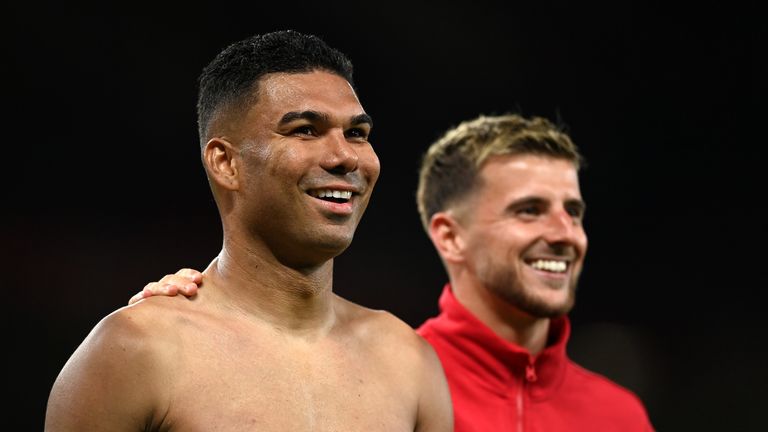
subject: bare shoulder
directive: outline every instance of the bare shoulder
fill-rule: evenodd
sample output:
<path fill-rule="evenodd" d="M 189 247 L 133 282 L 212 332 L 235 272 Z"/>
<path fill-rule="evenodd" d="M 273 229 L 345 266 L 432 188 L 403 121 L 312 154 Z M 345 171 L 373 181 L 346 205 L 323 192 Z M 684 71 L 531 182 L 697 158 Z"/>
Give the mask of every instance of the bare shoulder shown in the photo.
<path fill-rule="evenodd" d="M 166 297 L 153 297 L 128 306 L 121 307 L 100 320 L 83 343 L 88 345 L 92 348 L 100 348 L 119 351 L 118 355 L 147 355 L 156 350 L 162 352 L 162 347 L 171 346 L 177 340 L 179 335 L 178 331 L 167 331 L 178 327 L 180 323 L 187 321 L 192 311 L 185 303 L 190 303 L 185 299 L 181 299 Z"/>
<path fill-rule="evenodd" d="M 162 346 L 168 346 L 176 336 L 174 332 L 163 331 L 173 326 L 183 314 L 178 306 L 181 302 L 175 299 L 167 298 L 154 298 L 149 301 L 143 301 L 133 305 L 123 307 L 114 311 L 100 320 L 85 339 L 75 354 L 90 357 L 100 356 L 105 360 L 113 359 L 124 360 L 139 360 L 143 357 L 148 356 L 155 357 L 163 351 Z M 134 364 L 124 364 L 125 368 L 132 368 Z"/>
<path fill-rule="evenodd" d="M 55 381 L 50 394 L 46 414 L 46 430 L 79 430 L 105 427 L 114 424 L 132 425 L 144 429 L 147 419 L 162 417 L 157 408 L 167 403 L 167 382 L 176 354 L 178 335 L 169 329 L 181 314 L 176 303 L 158 299 L 151 302 L 144 302 L 120 308 L 101 319 L 94 327 L 65 364 Z"/>
<path fill-rule="evenodd" d="M 431 345 L 419 335 L 415 331 L 410 325 L 388 311 L 371 309 L 342 299 L 345 312 L 342 317 L 348 321 L 348 325 L 357 340 L 366 345 L 373 351 L 384 352 L 399 359 L 404 362 L 419 366 L 433 367 L 435 361 L 439 362 Z"/>
<path fill-rule="evenodd" d="M 346 312 L 341 316 L 348 320 L 347 326 L 365 352 L 370 354 L 366 361 L 376 365 L 375 370 L 383 373 L 387 381 L 396 384 L 401 398 L 414 400 L 417 415 L 415 430 L 419 432 L 428 432 L 435 431 L 444 432 L 453 430 L 453 412 L 449 390 L 442 366 L 432 346 L 405 322 L 387 311 L 369 309 L 349 302 L 342 303 Z"/>

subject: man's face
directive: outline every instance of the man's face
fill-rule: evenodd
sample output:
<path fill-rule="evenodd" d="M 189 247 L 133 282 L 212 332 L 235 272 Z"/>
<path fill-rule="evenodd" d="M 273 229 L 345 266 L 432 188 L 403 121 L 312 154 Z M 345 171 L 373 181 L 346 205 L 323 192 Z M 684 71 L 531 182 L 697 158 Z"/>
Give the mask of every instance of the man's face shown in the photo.
<path fill-rule="evenodd" d="M 295 265 L 314 265 L 338 255 L 350 244 L 355 230 L 364 212 L 380 170 L 378 158 L 368 140 L 371 124 L 354 91 L 345 79 L 327 72 L 316 72 L 295 74 L 279 73 L 268 75 L 260 80 L 257 102 L 246 115 L 235 138 L 243 161 L 244 183 L 240 202 L 244 208 L 245 226 L 253 237 L 263 240 L 266 246 L 281 259 Z"/>
<path fill-rule="evenodd" d="M 577 171 L 573 163 L 566 160 L 532 155 L 494 156 L 485 163 L 480 172 L 481 183 L 461 210 L 466 239 L 466 256 L 468 268 L 485 288 L 514 309 L 534 317 L 552 317 L 566 314 L 574 304 L 576 286 L 587 248 L 587 238 L 582 225 L 584 206 L 580 192 Z"/>

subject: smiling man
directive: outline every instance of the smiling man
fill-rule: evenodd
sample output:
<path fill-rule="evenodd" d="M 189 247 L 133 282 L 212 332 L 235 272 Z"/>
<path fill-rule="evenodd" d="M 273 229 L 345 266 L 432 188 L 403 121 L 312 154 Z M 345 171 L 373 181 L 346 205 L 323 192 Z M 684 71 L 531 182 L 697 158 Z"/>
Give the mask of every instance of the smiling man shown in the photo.
<path fill-rule="evenodd" d="M 569 137 L 546 119 L 509 115 L 477 118 L 458 125 L 430 147 L 422 162 L 417 199 L 422 222 L 445 266 L 450 279 L 440 299 L 441 314 L 425 322 L 417 331 L 434 346 L 446 372 L 454 404 L 456 431 L 648 431 L 652 428 L 643 405 L 634 394 L 601 376 L 582 369 L 567 357 L 566 346 L 570 330 L 567 314 L 575 303 L 576 286 L 587 249 L 587 238 L 582 224 L 585 208 L 577 179 L 581 156 Z"/>
<path fill-rule="evenodd" d="M 360 104 L 352 84 L 352 66 L 344 56 L 315 37 L 288 31 L 255 36 L 228 46 L 204 70 L 200 79 L 198 114 L 202 159 L 222 221 L 224 238 L 222 250 L 203 273 L 201 293 L 191 302 L 181 298 L 155 297 L 109 314 L 94 328 L 61 371 L 50 394 L 45 421 L 45 431 L 173 431 L 452 431 L 453 418 L 447 384 L 434 350 L 407 325 L 387 312 L 370 310 L 340 298 L 332 292 L 333 259 L 349 246 L 379 174 L 379 161 L 368 139 L 372 123 Z"/>
<path fill-rule="evenodd" d="M 583 369 L 568 358 L 566 348 L 571 330 L 567 315 L 574 305 L 577 284 L 587 250 L 587 237 L 582 223 L 585 209 L 579 186 L 578 171 L 583 159 L 568 135 L 546 119 L 506 115 L 477 117 L 451 129 L 429 148 L 422 162 L 417 195 L 418 208 L 424 227 L 446 267 L 449 279 L 440 298 L 440 315 L 427 321 L 417 330 L 436 350 L 446 374 L 452 396 L 456 432 L 521 431 L 598 431 L 645 432 L 654 430 L 645 408 L 635 394 L 602 376 Z M 148 285 L 129 302 L 154 295 L 196 295 L 201 275 L 192 269 L 183 269 Z"/>

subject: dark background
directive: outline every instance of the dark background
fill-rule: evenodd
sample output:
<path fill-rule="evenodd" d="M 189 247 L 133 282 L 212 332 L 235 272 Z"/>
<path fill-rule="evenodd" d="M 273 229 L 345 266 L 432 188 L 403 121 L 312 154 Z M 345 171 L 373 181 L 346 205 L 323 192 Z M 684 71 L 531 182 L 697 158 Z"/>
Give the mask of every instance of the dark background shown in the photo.
<path fill-rule="evenodd" d="M 360 99 L 376 124 L 371 138 L 383 165 L 380 180 L 352 247 L 337 259 L 335 291 L 366 306 L 390 310 L 415 327 L 437 311 L 436 300 L 447 277 L 419 223 L 414 200 L 419 156 L 444 130 L 478 114 L 522 113 L 562 120 L 589 161 L 582 173 L 582 192 L 590 207 L 585 222 L 591 246 L 572 319 L 575 330 L 569 350 L 576 360 L 634 390 L 643 399 L 658 430 L 756 430 L 763 424 L 767 382 L 763 315 L 765 296 L 765 180 L 765 48 L 751 11 L 705 3 L 681 12 L 664 5 L 583 6 L 573 2 L 525 4 L 474 1 L 458 6 L 436 2 L 432 5 L 286 3 L 286 7 L 234 9 L 224 3 L 177 11 L 76 13 L 71 10 L 13 6 L 5 15 L 3 149 L 4 203 L 0 228 L 3 298 L 8 315 L 5 372 L 10 400 L 4 422 L 15 430 L 42 430 L 47 395 L 60 368 L 98 320 L 120 306 L 148 282 L 183 267 L 204 268 L 221 248 L 221 225 L 199 160 L 195 113 L 196 79 L 203 66 L 225 45 L 252 34 L 289 28 L 318 35 L 353 59 Z"/>

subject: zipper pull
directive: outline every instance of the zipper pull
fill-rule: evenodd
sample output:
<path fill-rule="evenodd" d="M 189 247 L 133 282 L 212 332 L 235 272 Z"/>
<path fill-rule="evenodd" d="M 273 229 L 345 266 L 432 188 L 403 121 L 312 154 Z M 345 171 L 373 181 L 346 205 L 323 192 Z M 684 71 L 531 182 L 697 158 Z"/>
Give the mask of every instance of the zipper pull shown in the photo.
<path fill-rule="evenodd" d="M 537 376 L 534 365 L 532 363 L 528 363 L 530 364 L 526 365 L 525 376 L 527 382 L 536 382 L 537 380 Z"/>

